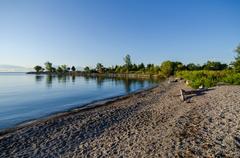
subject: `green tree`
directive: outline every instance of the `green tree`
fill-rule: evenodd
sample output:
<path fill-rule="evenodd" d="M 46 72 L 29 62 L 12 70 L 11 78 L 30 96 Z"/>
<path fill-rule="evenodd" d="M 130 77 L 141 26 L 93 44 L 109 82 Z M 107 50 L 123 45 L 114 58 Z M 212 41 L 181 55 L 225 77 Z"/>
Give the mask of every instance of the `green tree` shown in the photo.
<path fill-rule="evenodd" d="M 43 71 L 43 68 L 40 66 L 38 65 L 34 67 L 35 71 L 38 73 Z"/>
<path fill-rule="evenodd" d="M 186 67 L 188 68 L 186 69 L 192 71 L 195 70 L 201 70 L 203 68 L 199 65 L 197 65 L 193 63 L 189 63 Z"/>
<path fill-rule="evenodd" d="M 99 73 L 103 73 L 104 71 L 104 67 L 101 63 L 97 63 L 96 67 L 96 71 Z"/>
<path fill-rule="evenodd" d="M 68 73 L 71 69 L 70 67 L 67 67 L 67 68 Z"/>
<path fill-rule="evenodd" d="M 90 72 L 90 69 L 87 65 L 84 69 L 85 72 L 88 73 Z"/>
<path fill-rule="evenodd" d="M 157 74 L 158 74 L 158 73 L 161 69 L 160 70 L 160 66 L 156 65 L 154 68 L 154 73 Z"/>
<path fill-rule="evenodd" d="M 62 66 L 58 66 L 57 70 L 56 70 L 58 74 L 59 72 L 59 74 L 63 73 L 63 71 L 61 67 Z"/>
<path fill-rule="evenodd" d="M 212 61 L 208 61 L 207 63 L 203 65 L 203 69 L 206 70 L 223 70 L 227 68 L 228 67 L 227 64 L 223 64 L 220 62 Z"/>
<path fill-rule="evenodd" d="M 235 62 L 233 63 L 235 71 L 238 72 L 240 72 L 240 43 L 235 50 L 235 51 L 237 54 L 237 56 L 235 58 Z"/>
<path fill-rule="evenodd" d="M 53 70 L 52 63 L 51 63 L 47 61 L 44 65 L 45 65 L 45 67 L 48 72 L 52 72 Z"/>
<path fill-rule="evenodd" d="M 149 69 L 149 70 L 154 67 L 154 64 L 147 64 L 147 69 Z"/>
<path fill-rule="evenodd" d="M 61 68 L 64 73 L 66 73 L 68 70 L 67 65 L 63 64 L 65 65 L 61 65 Z"/>
<path fill-rule="evenodd" d="M 56 68 L 54 67 L 52 67 L 51 71 L 52 73 L 56 73 Z"/>
<path fill-rule="evenodd" d="M 117 65 L 116 65 L 114 69 L 115 69 L 115 73 L 120 73 L 121 69 L 121 66 Z"/>
<path fill-rule="evenodd" d="M 76 70 L 75 66 L 72 66 L 71 70 L 74 72 L 75 70 L 76 72 Z"/>
<path fill-rule="evenodd" d="M 240 60 L 240 43 L 235 50 L 235 51 L 237 54 L 236 58 L 234 59 L 239 60 Z"/>
<path fill-rule="evenodd" d="M 138 65 L 138 71 L 144 71 L 145 70 L 145 66 L 144 63 L 142 63 Z"/>
<path fill-rule="evenodd" d="M 174 63 L 170 61 L 164 61 L 163 63 L 162 61 L 161 68 L 160 66 L 161 71 L 163 74 L 164 75 L 167 77 L 168 77 L 174 74 Z"/>
<path fill-rule="evenodd" d="M 181 71 L 185 69 L 186 69 L 186 67 L 182 62 L 176 61 L 174 62 L 172 62 L 174 67 L 174 72 Z"/>
<path fill-rule="evenodd" d="M 147 73 L 154 74 L 154 64 L 147 64 L 146 69 Z"/>
<path fill-rule="evenodd" d="M 133 64 L 132 67 L 132 71 L 137 71 L 138 69 L 137 65 L 135 64 Z"/>
<path fill-rule="evenodd" d="M 131 57 L 128 53 L 124 58 L 125 65 L 128 71 L 131 70 L 132 65 L 131 58 Z"/>

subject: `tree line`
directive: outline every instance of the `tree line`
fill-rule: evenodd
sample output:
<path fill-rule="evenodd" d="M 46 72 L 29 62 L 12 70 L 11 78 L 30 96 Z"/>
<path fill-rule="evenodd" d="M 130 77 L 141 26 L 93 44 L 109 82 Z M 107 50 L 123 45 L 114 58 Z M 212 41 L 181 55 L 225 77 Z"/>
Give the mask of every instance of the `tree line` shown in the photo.
<path fill-rule="evenodd" d="M 46 72 L 49 73 L 61 73 L 59 74 L 66 73 L 72 71 L 76 71 L 76 70 L 75 66 L 72 66 L 71 68 L 64 64 L 65 65 L 61 65 L 56 68 L 52 66 L 54 65 L 51 62 L 47 61 L 44 65 L 46 66 L 44 67 L 38 65 L 37 64 L 34 68 L 37 74 L 38 73 Z"/>
<path fill-rule="evenodd" d="M 83 71 L 79 71 L 85 73 L 97 73 L 101 74 L 108 73 L 129 73 L 148 74 L 152 74 L 161 75 L 165 77 L 168 77 L 175 74 L 176 72 L 181 71 L 186 71 L 207 70 L 212 71 L 229 70 L 233 70 L 236 72 L 240 72 L 240 44 L 236 49 L 237 56 L 235 57 L 235 61 L 230 64 L 222 63 L 218 61 L 208 61 L 204 64 L 202 65 L 191 63 L 185 65 L 181 62 L 177 61 L 165 61 L 160 64 L 161 65 L 149 64 L 145 65 L 144 63 L 136 64 L 132 62 L 130 54 L 126 55 L 123 59 L 124 63 L 123 65 L 117 65 L 109 67 L 105 67 L 102 63 L 97 63 L 95 68 L 91 68 L 88 66 L 85 67 Z M 35 71 L 38 73 L 45 72 L 50 73 L 54 73 L 63 74 L 71 71 L 75 72 L 76 70 L 75 66 L 72 66 L 71 68 L 66 65 L 62 65 L 55 68 L 51 62 L 46 62 L 44 67 L 42 67 L 38 65 L 34 67 Z"/>

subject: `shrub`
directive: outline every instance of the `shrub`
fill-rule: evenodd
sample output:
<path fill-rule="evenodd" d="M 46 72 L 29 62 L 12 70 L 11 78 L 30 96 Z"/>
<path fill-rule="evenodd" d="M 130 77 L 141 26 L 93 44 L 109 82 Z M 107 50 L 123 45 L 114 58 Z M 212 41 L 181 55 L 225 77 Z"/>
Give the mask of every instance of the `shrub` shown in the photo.
<path fill-rule="evenodd" d="M 198 70 L 200 71 L 183 71 L 177 72 L 177 74 L 176 75 L 190 81 L 190 86 L 194 88 L 197 88 L 202 85 L 206 87 L 211 87 L 216 85 L 217 83 L 222 82 L 232 84 L 240 85 L 240 73 L 235 73 L 234 71 L 228 70 L 218 71 Z"/>
<path fill-rule="evenodd" d="M 174 71 L 174 63 L 170 61 L 164 61 L 163 63 L 162 61 L 161 68 L 160 66 L 161 71 L 164 76 L 168 77 L 172 75 L 173 75 Z"/>
<path fill-rule="evenodd" d="M 240 85 L 240 73 L 234 73 L 236 74 L 232 74 L 227 76 L 223 78 L 223 82 L 231 84 Z"/>

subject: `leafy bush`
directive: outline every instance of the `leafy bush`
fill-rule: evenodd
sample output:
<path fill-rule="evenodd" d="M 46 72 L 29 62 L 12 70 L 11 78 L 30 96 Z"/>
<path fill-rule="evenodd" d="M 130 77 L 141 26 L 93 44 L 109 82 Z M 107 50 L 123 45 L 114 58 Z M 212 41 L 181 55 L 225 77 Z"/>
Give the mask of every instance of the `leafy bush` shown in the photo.
<path fill-rule="evenodd" d="M 200 71 L 183 71 L 177 72 L 177 74 L 176 75 L 190 81 L 190 86 L 194 88 L 197 88 L 202 85 L 202 86 L 207 87 L 212 87 L 216 85 L 218 84 L 216 83 L 222 82 L 232 84 L 240 85 L 240 73 L 235 73 L 234 71 L 228 70 L 218 71 L 198 70 Z"/>
<path fill-rule="evenodd" d="M 161 65 L 160 69 L 161 69 L 162 74 L 163 74 L 167 77 L 171 76 L 172 74 L 173 76 L 174 70 L 174 63 L 170 61 L 164 61 Z"/>
<path fill-rule="evenodd" d="M 232 74 L 227 76 L 223 78 L 223 82 L 231 84 L 240 85 L 240 73 L 234 73 L 236 74 Z"/>

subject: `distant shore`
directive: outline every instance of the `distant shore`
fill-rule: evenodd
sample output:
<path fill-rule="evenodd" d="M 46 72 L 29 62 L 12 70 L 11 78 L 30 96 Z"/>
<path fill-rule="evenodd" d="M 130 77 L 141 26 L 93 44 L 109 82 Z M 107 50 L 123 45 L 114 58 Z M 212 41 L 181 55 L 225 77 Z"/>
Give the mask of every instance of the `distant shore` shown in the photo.
<path fill-rule="evenodd" d="M 220 86 L 209 89 L 200 94 L 189 96 L 189 102 L 182 102 L 179 98 L 179 89 L 190 90 L 182 81 L 169 83 L 165 82 L 161 84 L 156 88 L 141 92 L 116 100 L 111 101 L 95 108 L 87 109 L 64 114 L 33 123 L 20 129 L 3 134 L 0 138 L 0 157 L 75 157 L 97 157 L 101 156 L 112 157 L 114 156 L 119 157 L 234 157 L 240 155 L 240 135 L 239 131 L 240 111 L 240 86 Z"/>

